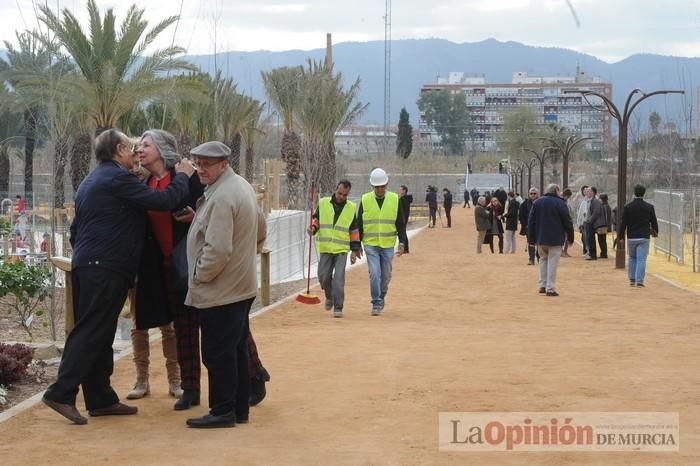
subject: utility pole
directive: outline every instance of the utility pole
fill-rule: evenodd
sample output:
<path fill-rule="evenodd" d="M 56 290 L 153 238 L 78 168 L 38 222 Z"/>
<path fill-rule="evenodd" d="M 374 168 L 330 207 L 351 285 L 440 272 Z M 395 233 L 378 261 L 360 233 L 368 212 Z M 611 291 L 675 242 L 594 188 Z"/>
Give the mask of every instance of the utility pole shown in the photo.
<path fill-rule="evenodd" d="M 389 141 L 389 129 L 391 114 L 390 94 L 391 80 L 391 0 L 385 0 L 385 13 L 384 17 L 385 27 L 385 38 L 384 43 L 385 47 L 384 66 L 384 98 L 383 151 L 386 155 Z"/>

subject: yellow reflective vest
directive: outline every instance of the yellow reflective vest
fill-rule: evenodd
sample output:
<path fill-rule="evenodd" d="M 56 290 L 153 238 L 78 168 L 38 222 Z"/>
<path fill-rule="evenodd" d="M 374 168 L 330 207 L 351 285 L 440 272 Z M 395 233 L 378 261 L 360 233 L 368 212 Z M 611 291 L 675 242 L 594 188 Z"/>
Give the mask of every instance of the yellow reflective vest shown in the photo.
<path fill-rule="evenodd" d="M 397 194 L 393 192 L 386 192 L 381 209 L 380 209 L 373 191 L 362 195 L 362 205 L 363 243 L 367 246 L 374 246 L 384 248 L 393 248 L 396 241 L 397 231 L 395 223 L 398 215 L 399 203 L 399 198 Z"/>
<path fill-rule="evenodd" d="M 336 223 L 333 224 L 335 213 L 334 207 L 330 197 L 325 197 L 320 199 L 319 204 L 319 229 L 317 234 L 316 243 L 317 249 L 319 253 L 335 254 L 345 253 L 350 250 L 350 228 L 355 215 L 356 208 L 356 204 L 348 200 L 345 205 Z"/>

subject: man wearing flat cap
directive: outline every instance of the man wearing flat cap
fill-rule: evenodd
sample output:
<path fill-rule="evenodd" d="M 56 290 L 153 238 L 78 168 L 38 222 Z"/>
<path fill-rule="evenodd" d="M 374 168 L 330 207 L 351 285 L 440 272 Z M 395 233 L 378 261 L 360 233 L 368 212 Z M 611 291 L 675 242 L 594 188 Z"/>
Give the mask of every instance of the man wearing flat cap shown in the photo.
<path fill-rule="evenodd" d="M 202 417 L 187 420 L 187 425 L 196 428 L 231 427 L 248 421 L 250 385 L 248 362 L 249 355 L 247 341 L 249 330 L 248 314 L 257 293 L 256 254 L 257 248 L 265 239 L 266 229 L 264 216 L 257 205 L 255 193 L 251 185 L 228 165 L 229 148 L 221 142 L 211 141 L 196 147 L 190 151 L 196 162 L 200 179 L 206 187 L 204 195 L 198 200 L 196 214 L 187 236 L 187 252 L 189 275 L 189 285 L 185 304 L 196 308 L 200 314 L 202 357 L 208 372 L 210 413 Z"/>

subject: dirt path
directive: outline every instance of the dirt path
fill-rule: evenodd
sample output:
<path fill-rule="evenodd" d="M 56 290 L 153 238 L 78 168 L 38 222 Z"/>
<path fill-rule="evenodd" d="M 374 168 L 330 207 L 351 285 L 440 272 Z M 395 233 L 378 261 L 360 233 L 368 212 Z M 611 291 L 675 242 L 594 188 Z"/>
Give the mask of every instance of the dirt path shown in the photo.
<path fill-rule="evenodd" d="M 267 400 L 251 411 L 251 423 L 231 429 L 200 431 L 185 428 L 185 418 L 206 413 L 204 405 L 187 413 L 172 411 L 173 400 L 167 397 L 162 358 L 156 357 L 152 364 L 152 396 L 139 402 L 139 416 L 123 418 L 93 418 L 87 426 L 73 426 L 40 405 L 0 425 L 0 456 L 3 464 L 283 464 L 425 464 L 450 463 L 494 465 L 546 464 L 629 465 L 683 465 L 700 463 L 700 358 L 698 296 L 650 277 L 645 289 L 629 289 L 625 273 L 613 270 L 613 261 L 584 262 L 575 248 L 575 257 L 563 259 L 559 272 L 559 299 L 537 295 L 536 267 L 528 267 L 523 249 L 516 255 L 475 255 L 472 210 L 455 208 L 454 228 L 425 230 L 411 241 L 411 255 L 395 259 L 394 276 L 382 317 L 371 317 L 366 266 L 352 270 L 347 277 L 346 318 L 334 319 L 319 306 L 304 306 L 293 301 L 255 319 L 252 325 L 264 362 L 272 376 Z M 437 449 L 439 411 L 662 411 L 681 412 L 681 452 L 668 454 L 444 453 Z M 123 396 L 130 387 L 135 374 L 130 360 L 122 360 L 117 364 L 114 385 Z"/>

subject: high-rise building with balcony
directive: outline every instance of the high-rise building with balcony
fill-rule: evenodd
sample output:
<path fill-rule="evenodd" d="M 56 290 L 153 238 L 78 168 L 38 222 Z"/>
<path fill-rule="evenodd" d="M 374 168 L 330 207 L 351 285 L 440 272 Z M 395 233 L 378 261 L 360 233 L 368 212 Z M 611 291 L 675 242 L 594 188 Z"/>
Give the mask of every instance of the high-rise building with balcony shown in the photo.
<path fill-rule="evenodd" d="M 532 107 L 536 116 L 536 123 L 545 127 L 555 122 L 569 133 L 592 139 L 585 143 L 587 150 L 594 156 L 602 156 L 605 142 L 610 137 L 611 119 L 607 112 L 591 108 L 590 104 L 603 106 L 602 100 L 594 97 L 589 97 L 588 102 L 579 94 L 569 94 L 564 91 L 586 90 L 595 91 L 612 99 L 612 84 L 604 82 L 597 78 L 589 78 L 578 69 L 575 77 L 543 77 L 529 76 L 527 72 L 513 72 L 512 83 L 487 83 L 483 76 L 468 76 L 460 72 L 450 72 L 447 78 L 437 78 L 436 83 L 426 84 L 421 88 L 421 94 L 444 89 L 463 93 L 470 113 L 472 127 L 466 136 L 465 143 L 466 151 L 499 151 L 498 142 L 503 139 L 504 127 L 504 117 L 510 112 L 522 106 Z M 422 113 L 419 128 L 422 142 L 436 149 L 441 149 L 440 141 L 435 130 L 427 125 Z"/>

